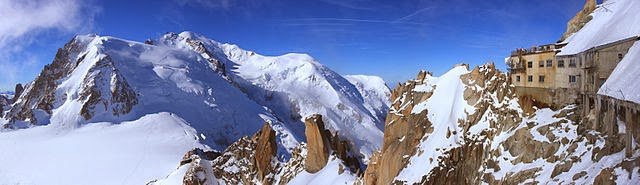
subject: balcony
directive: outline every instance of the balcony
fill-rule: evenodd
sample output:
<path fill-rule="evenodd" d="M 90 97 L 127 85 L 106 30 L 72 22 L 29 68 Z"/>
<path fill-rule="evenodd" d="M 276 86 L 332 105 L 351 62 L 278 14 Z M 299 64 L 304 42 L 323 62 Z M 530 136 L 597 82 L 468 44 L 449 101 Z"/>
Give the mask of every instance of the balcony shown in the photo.
<path fill-rule="evenodd" d="M 546 52 L 555 51 L 555 45 L 544 45 L 542 46 L 532 47 L 528 49 L 524 48 L 517 49 L 513 51 L 511 51 L 511 56 L 516 56 L 532 54 Z"/>

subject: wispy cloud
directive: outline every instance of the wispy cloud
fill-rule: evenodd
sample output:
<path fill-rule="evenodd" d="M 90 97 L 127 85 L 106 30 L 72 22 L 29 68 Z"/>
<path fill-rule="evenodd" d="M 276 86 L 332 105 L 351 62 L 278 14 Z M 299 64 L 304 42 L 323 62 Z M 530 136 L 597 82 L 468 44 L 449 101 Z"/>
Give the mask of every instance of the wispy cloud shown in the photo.
<path fill-rule="evenodd" d="M 0 76 L 0 89 L 6 89 L 21 80 L 26 76 L 35 76 L 35 74 L 25 74 L 25 68 L 34 63 L 38 63 L 36 57 L 26 57 L 36 52 L 27 50 L 40 37 L 49 37 L 60 34 L 74 34 L 87 31 L 92 29 L 95 16 L 102 10 L 96 6 L 92 6 L 90 2 L 78 0 L 2 0 L 0 3 L 0 68 L 7 69 Z"/>
<path fill-rule="evenodd" d="M 415 16 L 416 16 L 424 12 L 435 9 L 435 7 L 432 6 L 428 7 L 422 8 L 410 14 L 400 18 L 393 21 L 394 23 L 403 22 L 407 20 L 409 20 Z"/>
<path fill-rule="evenodd" d="M 362 0 L 321 0 L 322 2 L 340 7 L 345 8 L 356 10 L 365 10 L 370 11 L 378 9 L 379 8 L 375 5 L 377 4 L 372 1 Z"/>
<path fill-rule="evenodd" d="M 303 23 L 309 25 L 313 25 L 326 24 L 329 22 L 341 22 L 362 23 L 371 23 L 392 24 L 400 24 L 421 25 L 427 25 L 429 24 L 420 22 L 400 21 L 385 20 L 369 19 L 364 19 L 344 18 L 302 18 L 298 19 L 292 19 L 284 20 L 285 24 L 298 24 Z"/>
<path fill-rule="evenodd" d="M 229 9 L 238 3 L 238 1 L 230 0 L 175 0 L 176 3 L 181 6 L 189 5 L 190 6 L 201 6 L 206 8 L 223 9 Z"/>

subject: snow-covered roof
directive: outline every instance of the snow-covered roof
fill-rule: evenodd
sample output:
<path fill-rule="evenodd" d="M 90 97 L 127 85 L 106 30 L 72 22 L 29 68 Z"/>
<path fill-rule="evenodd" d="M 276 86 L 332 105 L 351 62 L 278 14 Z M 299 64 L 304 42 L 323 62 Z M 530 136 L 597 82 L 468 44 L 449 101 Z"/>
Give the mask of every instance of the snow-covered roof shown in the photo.
<path fill-rule="evenodd" d="M 640 12 L 640 1 L 636 0 L 609 0 L 602 4 L 592 13 L 593 19 L 586 24 L 583 28 L 565 40 L 567 44 L 557 55 L 561 56 L 566 55 L 573 55 L 584 51 L 594 47 L 603 45 L 617 41 L 640 35 Z"/>
<path fill-rule="evenodd" d="M 629 49 L 628 53 L 617 66 L 607 80 L 601 87 L 598 92 L 598 94 L 605 95 L 618 99 L 623 100 L 632 101 L 630 102 L 640 103 L 640 45 L 640 41 L 636 41 L 633 46 Z"/>

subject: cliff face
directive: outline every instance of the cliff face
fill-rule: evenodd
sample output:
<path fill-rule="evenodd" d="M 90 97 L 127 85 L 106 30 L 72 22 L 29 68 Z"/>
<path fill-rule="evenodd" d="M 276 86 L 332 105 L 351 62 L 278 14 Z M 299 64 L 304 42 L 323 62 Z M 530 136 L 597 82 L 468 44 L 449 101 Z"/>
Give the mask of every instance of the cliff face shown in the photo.
<path fill-rule="evenodd" d="M 6 118 L 13 121 L 20 120 L 28 121 L 32 123 L 37 123 L 38 121 L 34 114 L 34 110 L 38 109 L 50 114 L 55 100 L 55 91 L 58 86 L 58 80 L 65 77 L 71 73 L 83 59 L 83 57 L 78 59 L 78 55 L 86 48 L 86 44 L 77 39 L 74 38 L 62 48 L 59 49 L 52 63 L 45 66 L 44 68 L 35 80 L 27 85 L 23 92 L 22 92 L 14 98 L 17 102 L 6 115 Z M 4 127 L 10 127 L 8 124 Z"/>
<path fill-rule="evenodd" d="M 616 135 L 606 135 L 586 127 L 580 116 L 578 106 L 572 105 L 557 110 L 533 108 L 529 113 L 525 112 L 506 74 L 499 71 L 491 63 L 467 71 L 458 67 L 440 77 L 434 77 L 425 72 L 420 72 L 416 80 L 411 80 L 397 86 L 393 93 L 392 103 L 385 127 L 385 138 L 382 150 L 373 156 L 362 179 L 365 184 L 476 184 L 484 183 L 495 184 L 544 183 L 548 182 L 561 183 L 577 182 L 586 184 L 616 179 L 623 182 L 637 178 L 636 172 L 638 157 L 625 158 L 621 138 Z M 638 152 L 634 152 L 634 156 L 638 156 Z"/>
<path fill-rule="evenodd" d="M 578 31 L 592 19 L 591 13 L 596 9 L 597 5 L 597 4 L 596 0 L 587 0 L 585 4 L 583 9 L 574 16 L 567 24 L 567 29 L 558 42 L 562 42 L 567 38 Z"/>

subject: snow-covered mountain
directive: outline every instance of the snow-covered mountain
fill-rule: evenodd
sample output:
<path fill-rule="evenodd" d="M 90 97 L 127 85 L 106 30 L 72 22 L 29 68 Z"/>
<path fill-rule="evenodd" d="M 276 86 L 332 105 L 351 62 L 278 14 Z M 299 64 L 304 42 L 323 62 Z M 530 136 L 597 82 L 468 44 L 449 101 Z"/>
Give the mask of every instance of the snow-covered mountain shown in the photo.
<path fill-rule="evenodd" d="M 77 36 L 59 50 L 53 62 L 45 67 L 36 79 L 28 84 L 1 120 L 0 147 L 10 152 L 0 152 L 0 183 L 69 184 L 85 184 L 94 180 L 107 184 L 141 184 L 164 176 L 173 170 L 183 154 L 193 148 L 222 151 L 242 137 L 254 134 L 267 122 L 277 135 L 278 160 L 288 159 L 292 150 L 305 140 L 303 119 L 313 114 L 322 114 L 329 130 L 339 135 L 354 148 L 361 159 L 366 159 L 381 146 L 382 124 L 388 104 L 389 90 L 380 78 L 363 76 L 359 79 L 376 79 L 353 83 L 305 54 L 291 54 L 271 57 L 244 50 L 234 45 L 219 43 L 189 31 L 178 34 L 169 33 L 156 40 L 151 40 L 144 43 L 106 36 L 90 35 Z M 31 173 L 32 167 L 19 165 L 28 161 L 46 165 L 41 173 Z M 47 157 L 31 156 L 46 152 Z"/>
<path fill-rule="evenodd" d="M 391 106 L 385 128 L 385 137 L 382 150 L 373 156 L 363 176 L 364 184 L 388 184 L 392 183 L 409 184 L 456 184 L 462 182 L 470 184 L 510 184 L 539 183 L 564 184 L 568 183 L 587 184 L 606 182 L 608 178 L 613 178 L 616 183 L 627 184 L 637 184 L 640 180 L 640 174 L 638 164 L 640 153 L 636 149 L 631 157 L 625 157 L 625 148 L 620 144 L 623 138 L 616 135 L 609 135 L 587 128 L 577 105 L 570 105 L 557 110 L 533 107 L 532 103 L 518 97 L 506 74 L 496 69 L 493 64 L 485 64 L 470 71 L 464 66 L 458 66 L 438 78 L 421 71 L 416 79 L 407 81 L 394 89 Z"/>

